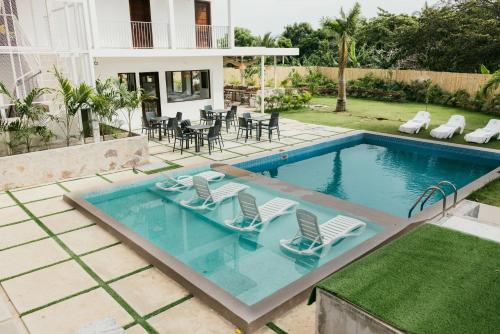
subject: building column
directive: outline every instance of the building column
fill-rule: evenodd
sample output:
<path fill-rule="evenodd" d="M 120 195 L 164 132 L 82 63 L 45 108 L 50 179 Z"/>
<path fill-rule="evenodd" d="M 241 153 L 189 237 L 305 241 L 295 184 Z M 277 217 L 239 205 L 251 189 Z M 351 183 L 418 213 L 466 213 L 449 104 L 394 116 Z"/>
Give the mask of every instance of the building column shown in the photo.
<path fill-rule="evenodd" d="M 174 5 L 174 0 L 169 0 L 168 5 L 169 3 L 169 40 L 170 48 L 172 49 L 176 49 L 177 42 L 176 41 L 176 28 L 175 24 Z"/>
<path fill-rule="evenodd" d="M 274 56 L 274 89 L 277 89 L 277 56 Z"/>
<path fill-rule="evenodd" d="M 261 56 L 261 71 L 260 75 L 261 83 L 261 113 L 265 113 L 265 105 L 264 101 L 265 95 L 265 56 Z"/>
<path fill-rule="evenodd" d="M 228 21 L 228 25 L 229 33 L 228 31 L 229 44 L 229 48 L 233 48 L 235 47 L 234 32 L 234 28 L 232 20 L 232 11 L 231 0 L 227 0 Z"/>
<path fill-rule="evenodd" d="M 99 46 L 98 20 L 97 16 L 96 5 L 95 0 L 88 0 L 88 11 L 89 25 L 91 37 L 92 45 L 89 45 L 89 48 L 93 49 L 97 49 Z"/>

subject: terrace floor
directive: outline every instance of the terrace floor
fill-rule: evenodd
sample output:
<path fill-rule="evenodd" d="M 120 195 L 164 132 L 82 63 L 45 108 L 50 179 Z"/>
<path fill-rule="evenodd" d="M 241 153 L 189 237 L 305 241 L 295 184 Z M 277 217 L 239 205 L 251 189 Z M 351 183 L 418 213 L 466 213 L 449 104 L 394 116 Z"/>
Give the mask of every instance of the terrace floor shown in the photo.
<path fill-rule="evenodd" d="M 115 172 L 94 175 L 0 193 L 0 333 L 71 333 L 92 322 L 111 317 L 130 334 L 187 332 L 200 333 L 234 333 L 236 328 L 176 283 L 149 264 L 91 220 L 63 201 L 62 197 L 65 193 L 121 181 L 132 180 L 140 175 L 130 169 Z M 172 153 L 172 145 L 167 140 L 150 142 L 151 162 L 166 162 L 173 165 L 186 166 L 210 163 L 217 161 L 231 162 L 246 157 L 260 155 L 295 146 L 313 143 L 349 131 L 349 129 L 311 125 L 285 119 L 280 121 L 281 129 L 281 140 L 257 142 L 253 139 L 236 141 L 236 133 L 233 128 L 229 133 L 224 133 L 224 150 L 209 155 L 206 148 L 196 154 L 191 150 L 181 155 L 178 151 Z M 306 306 L 305 302 L 261 329 L 257 333 L 314 333 L 315 306 Z"/>
<path fill-rule="evenodd" d="M 236 328 L 175 282 L 138 256 L 131 250 L 93 222 L 63 201 L 62 197 L 65 193 L 128 180 L 132 181 L 142 173 L 131 170 L 122 170 L 117 172 L 99 174 L 0 193 L 0 333 L 71 333 L 92 322 L 111 317 L 130 334 L 191 332 L 196 333 L 234 333 Z M 243 139 L 237 140 L 234 128 L 228 133 L 223 132 L 224 149 L 209 155 L 205 146 L 200 153 L 194 153 L 194 148 L 182 154 L 178 151 L 172 152 L 172 145 L 165 137 L 163 141 L 152 140 L 149 144 L 152 163 L 165 163 L 174 167 L 224 162 L 231 163 L 238 160 L 322 141 L 352 130 L 344 128 L 301 123 L 294 120 L 280 119 L 281 141 L 274 138 L 272 142 L 249 139 L 247 143 Z M 315 306 L 307 306 L 304 302 L 258 331 L 258 333 L 315 333 Z"/>

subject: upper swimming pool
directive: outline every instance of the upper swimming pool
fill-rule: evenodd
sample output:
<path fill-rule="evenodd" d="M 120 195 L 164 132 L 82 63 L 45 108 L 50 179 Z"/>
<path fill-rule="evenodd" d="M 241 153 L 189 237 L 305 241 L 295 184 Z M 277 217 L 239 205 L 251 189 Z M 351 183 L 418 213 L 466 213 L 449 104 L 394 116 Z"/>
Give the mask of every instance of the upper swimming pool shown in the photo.
<path fill-rule="evenodd" d="M 308 189 L 335 196 L 348 201 L 397 216 L 406 218 L 410 208 L 426 188 L 443 180 L 451 181 L 459 189 L 500 166 L 500 153 L 488 152 L 380 135 L 362 133 L 316 145 L 241 163 L 235 166 Z M 440 199 L 434 195 L 429 202 L 430 205 Z M 451 189 L 446 189 L 449 194 Z"/>

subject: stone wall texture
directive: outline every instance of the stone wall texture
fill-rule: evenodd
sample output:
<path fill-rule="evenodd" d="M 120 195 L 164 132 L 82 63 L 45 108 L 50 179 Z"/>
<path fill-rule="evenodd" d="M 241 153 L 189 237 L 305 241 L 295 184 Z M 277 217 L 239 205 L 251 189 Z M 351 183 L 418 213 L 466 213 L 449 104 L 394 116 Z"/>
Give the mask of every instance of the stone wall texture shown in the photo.
<path fill-rule="evenodd" d="M 142 136 L 131 137 L 88 144 L 54 149 L 10 156 L 0 157 L 0 191 L 21 187 L 25 187 L 70 178 L 94 174 L 100 172 L 110 171 L 139 166 L 149 162 L 149 154 L 147 137 Z"/>

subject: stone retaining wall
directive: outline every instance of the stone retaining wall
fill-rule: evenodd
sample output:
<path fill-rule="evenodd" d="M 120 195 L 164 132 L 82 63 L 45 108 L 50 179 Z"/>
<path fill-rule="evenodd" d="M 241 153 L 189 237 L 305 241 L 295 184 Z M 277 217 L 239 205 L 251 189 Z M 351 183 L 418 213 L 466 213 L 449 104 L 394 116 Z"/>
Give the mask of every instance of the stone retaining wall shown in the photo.
<path fill-rule="evenodd" d="M 318 334 L 327 334 L 331 333 L 340 334 L 402 334 L 404 333 L 367 313 L 352 304 L 347 302 L 328 292 L 318 288 L 316 291 L 316 321 Z"/>
<path fill-rule="evenodd" d="M 16 188 L 57 181 L 57 180 L 93 174 L 102 172 L 134 167 L 145 164 L 149 162 L 149 154 L 147 137 L 142 136 L 137 136 L 119 139 L 54 149 L 10 156 L 0 157 L 0 191 Z"/>

